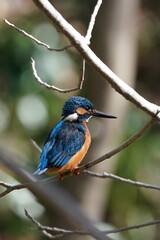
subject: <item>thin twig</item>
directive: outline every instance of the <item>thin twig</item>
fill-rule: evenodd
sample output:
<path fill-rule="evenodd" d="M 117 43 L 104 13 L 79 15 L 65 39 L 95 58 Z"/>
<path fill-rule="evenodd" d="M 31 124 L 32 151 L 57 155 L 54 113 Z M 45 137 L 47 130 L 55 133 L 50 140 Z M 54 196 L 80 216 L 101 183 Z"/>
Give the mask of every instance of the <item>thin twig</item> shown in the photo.
<path fill-rule="evenodd" d="M 85 37 L 87 44 L 90 45 L 90 40 L 92 36 L 93 26 L 94 28 L 96 17 L 97 15 L 99 10 L 102 3 L 102 0 L 98 0 L 96 5 L 95 6 L 94 10 L 91 16 L 91 17 L 87 31 L 87 33 Z"/>
<path fill-rule="evenodd" d="M 77 87 L 69 89 L 61 89 L 56 87 L 52 85 L 47 84 L 47 83 L 42 81 L 40 77 L 38 76 L 37 71 L 35 67 L 35 61 L 32 57 L 31 59 L 31 63 L 34 77 L 35 77 L 35 80 L 43 86 L 47 88 L 48 89 L 57 91 L 61 93 L 66 93 L 74 91 L 79 90 L 79 87 Z"/>
<path fill-rule="evenodd" d="M 61 93 L 66 93 L 74 91 L 79 90 L 82 86 L 84 79 L 80 80 L 79 85 L 80 87 L 70 88 L 72 89 L 66 89 L 64 90 L 56 87 L 52 85 L 50 85 L 42 81 L 38 75 L 35 66 L 35 59 L 34 61 L 32 57 L 31 60 L 31 62 L 33 73 L 34 76 L 36 81 L 45 87 L 49 89 L 51 89 L 57 91 Z M 12 23 L 11 24 L 8 20 L 4 19 L 4 22 L 15 29 L 17 31 L 22 34 L 28 38 L 32 40 L 39 45 L 46 47 L 49 51 L 59 51 L 57 52 L 63 51 L 71 47 L 72 47 L 72 45 L 68 45 L 63 48 L 59 48 L 59 49 L 52 48 L 47 44 L 42 42 L 34 37 L 23 30 L 19 28 Z"/>
<path fill-rule="evenodd" d="M 116 148 L 100 157 L 92 161 L 91 161 L 88 163 L 81 166 L 80 167 L 78 170 L 79 171 L 83 171 L 81 170 L 87 169 L 105 160 L 110 158 L 121 151 L 122 150 L 126 148 L 132 143 L 140 137 L 149 127 L 155 120 L 156 119 L 152 118 L 150 119 L 145 123 L 143 127 L 139 129 L 136 133 L 124 142 Z"/>
<path fill-rule="evenodd" d="M 13 185 L 0 181 L 0 186 L 2 186 L 6 188 L 6 190 L 0 193 L 0 198 L 5 196 L 9 193 L 15 190 L 19 190 L 22 189 L 27 188 L 32 185 L 34 184 L 32 183 L 19 184 Z"/>
<path fill-rule="evenodd" d="M 43 230 L 42 233 L 47 237 L 50 239 L 56 239 L 60 238 L 64 236 L 64 234 L 58 234 L 54 235 L 47 232 L 48 231 Z"/>
<path fill-rule="evenodd" d="M 30 138 L 31 142 L 36 149 L 37 149 L 41 154 L 42 150 L 36 142 L 35 140 L 31 139 Z"/>
<path fill-rule="evenodd" d="M 81 70 L 81 74 L 79 84 L 79 89 L 82 90 L 85 77 L 85 69 L 86 63 L 85 65 L 85 60 L 83 59 L 81 64 L 82 64 Z"/>
<path fill-rule="evenodd" d="M 160 190 L 160 186 L 154 185 L 149 184 L 136 181 L 134 181 L 130 179 L 128 179 L 115 175 L 114 174 L 105 172 L 101 174 L 102 173 L 97 173 L 92 171 L 84 170 L 81 172 L 83 173 L 90 176 L 104 179 L 108 178 L 116 180 L 122 182 L 137 186 L 141 187 L 146 188 L 157 190 Z"/>
<path fill-rule="evenodd" d="M 53 238 L 57 236 L 57 237 L 61 236 L 72 235 L 78 234 L 79 235 L 89 235 L 89 233 L 85 231 L 71 230 L 61 229 L 61 228 L 45 226 L 43 225 L 39 222 L 25 209 L 25 214 L 31 221 L 33 223 L 37 226 L 38 230 L 43 231 L 45 231 L 45 236 L 46 234 L 49 238 Z M 154 225 L 159 224 L 160 224 L 160 219 L 159 219 L 152 221 L 143 223 L 141 224 L 131 225 L 131 226 L 114 229 L 102 231 L 105 234 L 111 234 L 120 232 L 125 231 L 142 228 L 145 227 Z M 52 235 L 51 232 L 54 233 L 56 234 L 54 235 Z M 51 233 L 48 233 L 49 232 Z"/>
<path fill-rule="evenodd" d="M 137 229 L 150 226 L 158 224 L 160 224 L 160 219 L 158 219 L 156 220 L 140 224 L 138 224 L 126 227 L 119 228 L 111 230 L 104 231 L 102 232 L 108 234 L 121 232 L 130 230 Z"/>
<path fill-rule="evenodd" d="M 68 49 L 69 48 L 73 47 L 71 44 L 66 46 L 62 48 L 57 48 L 59 49 L 55 48 L 51 48 L 48 44 L 44 43 L 41 41 L 37 39 L 23 30 L 19 28 L 12 23 L 11 23 L 6 19 L 4 19 L 4 22 L 8 25 L 12 27 L 17 31 L 26 37 L 32 40 L 39 45 L 46 47 L 49 51 L 55 51 L 60 52 Z"/>
<path fill-rule="evenodd" d="M 25 209 L 25 215 L 37 226 L 39 230 L 44 231 L 48 231 L 60 234 L 67 235 L 69 234 L 73 234 L 73 231 L 71 230 L 67 230 L 55 227 L 44 226 L 39 222 Z M 86 235 L 84 234 L 87 234 L 81 231 L 74 230 L 74 234 Z"/>
<path fill-rule="evenodd" d="M 86 41 L 89 46 L 90 44 L 90 42 L 92 35 L 93 28 L 95 24 L 96 17 L 100 8 L 101 4 L 102 4 L 102 0 L 98 0 L 96 5 L 95 6 L 95 7 L 91 16 L 91 17 L 87 31 L 85 38 Z M 83 58 L 82 63 L 82 72 L 80 80 L 79 88 L 82 89 L 84 81 L 85 73 L 85 68 L 86 62 Z"/>

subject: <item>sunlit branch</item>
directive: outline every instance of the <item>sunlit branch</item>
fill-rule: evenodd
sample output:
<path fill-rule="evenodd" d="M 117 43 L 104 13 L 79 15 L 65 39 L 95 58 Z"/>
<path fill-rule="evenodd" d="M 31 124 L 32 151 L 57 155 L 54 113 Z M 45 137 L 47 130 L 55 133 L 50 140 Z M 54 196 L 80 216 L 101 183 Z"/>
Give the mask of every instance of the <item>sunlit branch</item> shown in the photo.
<path fill-rule="evenodd" d="M 91 17 L 87 31 L 87 33 L 85 37 L 86 41 L 87 44 L 90 45 L 90 40 L 92 36 L 92 32 L 94 27 L 96 18 L 99 10 L 102 3 L 102 0 L 98 0 L 96 5 L 95 6 L 94 10 L 91 16 Z"/>
<path fill-rule="evenodd" d="M 59 30 L 67 36 L 70 41 L 80 53 L 87 62 L 106 80 L 107 80 L 114 89 L 122 95 L 128 100 L 133 103 L 138 107 L 153 117 L 154 115 L 159 121 L 160 119 L 160 108 L 159 106 L 148 101 L 139 94 L 132 88 L 128 85 L 106 66 L 95 54 L 89 47 L 87 43 L 86 44 L 86 39 L 67 22 L 62 16 L 53 6 L 48 0 L 32 0 L 37 6 L 50 20 Z"/>
<path fill-rule="evenodd" d="M 6 19 L 4 19 L 4 22 L 15 29 L 17 31 L 26 37 L 32 40 L 37 44 L 45 47 L 50 51 L 56 51 L 58 52 L 66 50 L 71 47 L 72 47 L 72 45 L 68 45 L 62 48 L 57 48 L 59 49 L 55 48 L 51 48 L 48 44 L 44 43 L 41 41 L 37 39 L 23 30 L 19 28 L 12 23 L 11 23 Z"/>

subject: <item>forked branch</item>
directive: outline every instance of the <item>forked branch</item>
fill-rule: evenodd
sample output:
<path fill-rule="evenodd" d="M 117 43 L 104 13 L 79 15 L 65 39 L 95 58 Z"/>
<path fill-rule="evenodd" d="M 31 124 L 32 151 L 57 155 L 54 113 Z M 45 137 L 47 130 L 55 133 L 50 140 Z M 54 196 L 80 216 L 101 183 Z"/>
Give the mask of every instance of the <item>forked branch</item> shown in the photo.
<path fill-rule="evenodd" d="M 160 120 L 160 108 L 159 106 L 148 101 L 140 95 L 132 88 L 129 86 L 114 73 L 101 61 L 89 47 L 86 41 L 85 37 L 84 37 L 71 26 L 62 16 L 53 6 L 48 0 L 32 0 L 38 7 L 50 20 L 59 30 L 67 36 L 70 41 L 75 47 L 83 57 L 100 75 L 110 83 L 112 87 L 122 95 L 128 100 L 147 113 L 151 116 L 153 117 L 153 116 Z"/>

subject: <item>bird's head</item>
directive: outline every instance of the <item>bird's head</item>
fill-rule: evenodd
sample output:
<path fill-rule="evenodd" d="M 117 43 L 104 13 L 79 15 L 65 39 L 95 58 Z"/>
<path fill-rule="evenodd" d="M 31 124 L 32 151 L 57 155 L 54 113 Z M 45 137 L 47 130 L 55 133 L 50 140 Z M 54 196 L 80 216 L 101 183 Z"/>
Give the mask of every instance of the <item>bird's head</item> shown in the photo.
<path fill-rule="evenodd" d="M 65 102 L 62 112 L 62 118 L 66 121 L 71 121 L 69 122 L 77 121 L 81 122 L 86 121 L 88 121 L 92 116 L 106 118 L 116 118 L 116 117 L 99 111 L 95 110 L 94 105 L 87 99 L 83 97 L 77 96 L 73 96 L 75 97 L 72 97 Z"/>

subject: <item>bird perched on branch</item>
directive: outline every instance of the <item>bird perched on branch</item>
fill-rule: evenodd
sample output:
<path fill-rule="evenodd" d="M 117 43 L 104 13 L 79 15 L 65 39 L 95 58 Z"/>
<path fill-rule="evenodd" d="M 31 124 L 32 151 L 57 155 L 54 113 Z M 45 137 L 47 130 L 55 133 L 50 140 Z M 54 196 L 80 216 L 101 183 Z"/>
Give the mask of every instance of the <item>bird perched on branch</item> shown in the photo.
<path fill-rule="evenodd" d="M 64 170 L 70 170 L 74 171 L 78 168 L 77 166 L 83 159 L 87 152 L 91 142 L 91 138 L 89 130 L 86 124 L 92 116 L 106 118 L 116 118 L 116 117 L 96 110 L 91 102 L 87 99 L 83 97 L 78 96 L 74 96 L 66 101 L 62 110 L 62 116 L 60 120 L 57 124 L 51 131 L 46 140 L 44 144 L 40 158 L 40 162 L 37 170 L 33 173 L 39 175 L 45 172 L 53 172 L 57 171 L 61 175 Z"/>

